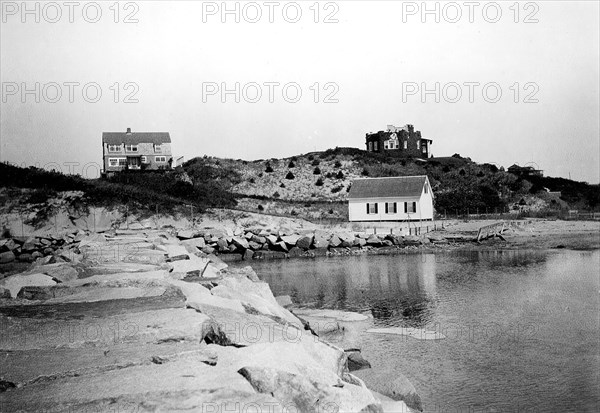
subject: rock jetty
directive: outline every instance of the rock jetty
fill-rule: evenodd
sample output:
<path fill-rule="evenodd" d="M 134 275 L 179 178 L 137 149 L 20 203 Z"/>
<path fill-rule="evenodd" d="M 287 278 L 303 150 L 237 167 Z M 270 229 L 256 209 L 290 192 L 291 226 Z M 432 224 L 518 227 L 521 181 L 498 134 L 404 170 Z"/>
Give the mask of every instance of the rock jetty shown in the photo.
<path fill-rule="evenodd" d="M 125 230 L 113 229 L 102 234 L 79 232 L 61 237 L 3 241 L 2 249 L 20 258 L 29 253 L 33 262 L 28 271 L 0 279 L 0 310 L 2 373 L 0 380 L 0 403 L 3 411 L 178 411 L 221 412 L 225 411 L 302 412 L 328 411 L 347 412 L 411 412 L 406 404 L 371 392 L 351 370 L 368 367 L 358 356 L 319 339 L 302 320 L 278 304 L 267 284 L 260 281 L 251 267 L 231 269 L 213 253 L 238 252 L 247 258 L 252 254 L 307 252 L 328 247 L 332 240 L 342 248 L 380 244 L 391 239 L 319 232 L 303 234 L 273 233 L 266 231 L 181 231 L 177 234 L 163 229 L 140 228 Z"/>

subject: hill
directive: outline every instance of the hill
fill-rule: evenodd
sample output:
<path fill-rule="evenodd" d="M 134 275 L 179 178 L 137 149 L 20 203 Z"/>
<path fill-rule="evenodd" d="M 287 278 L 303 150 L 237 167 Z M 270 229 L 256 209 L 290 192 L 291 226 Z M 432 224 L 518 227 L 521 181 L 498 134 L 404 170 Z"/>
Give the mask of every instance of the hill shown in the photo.
<path fill-rule="evenodd" d="M 69 208 L 82 209 L 92 206 L 127 207 L 129 211 L 171 213 L 184 210 L 191 204 L 198 213 L 211 208 L 234 209 L 278 216 L 303 218 L 318 223 L 347 221 L 346 201 L 352 180 L 361 177 L 428 175 L 435 194 L 435 206 L 438 214 L 449 216 L 511 210 L 525 216 L 562 216 L 570 209 L 597 210 L 600 206 L 599 186 L 562 178 L 542 177 L 520 178 L 493 164 L 480 164 L 456 154 L 451 157 L 422 160 L 400 159 L 352 148 L 336 148 L 321 152 L 316 152 L 286 158 L 249 161 L 198 156 L 170 172 L 124 172 L 107 179 L 87 179 L 74 175 L 65 175 L 32 167 L 23 168 L 4 163 L 0 164 L 0 203 L 5 211 L 29 207 L 31 225 L 43 221 L 53 214 L 56 204 L 48 201 L 57 197 Z M 64 195 L 69 192 L 76 192 L 78 196 Z"/>
<path fill-rule="evenodd" d="M 236 195 L 237 208 L 280 215 L 298 215 L 311 220 L 333 219 L 343 220 L 347 219 L 345 203 L 352 180 L 361 177 L 428 175 L 435 193 L 435 206 L 438 213 L 449 215 L 514 210 L 524 214 L 556 215 L 569 209 L 593 210 L 599 207 L 599 186 L 560 178 L 542 177 L 520 178 L 493 164 L 479 164 L 457 154 L 443 158 L 431 158 L 426 161 L 396 158 L 352 148 L 336 148 L 321 152 L 315 152 L 282 159 L 272 159 L 249 161 L 206 157 L 190 159 L 183 167 L 194 183 L 209 179 L 219 183 L 226 190 Z"/>

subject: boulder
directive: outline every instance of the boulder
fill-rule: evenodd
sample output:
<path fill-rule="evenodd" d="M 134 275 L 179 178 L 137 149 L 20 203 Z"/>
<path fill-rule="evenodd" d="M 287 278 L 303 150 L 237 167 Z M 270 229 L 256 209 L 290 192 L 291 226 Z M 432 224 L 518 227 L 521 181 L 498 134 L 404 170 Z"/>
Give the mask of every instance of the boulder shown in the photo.
<path fill-rule="evenodd" d="M 366 244 L 371 246 L 378 247 L 382 245 L 382 243 L 378 236 L 374 234 L 373 234 L 369 236 L 370 237 L 366 240 Z"/>
<path fill-rule="evenodd" d="M 233 243 L 238 247 L 243 249 L 247 249 L 249 248 L 249 244 L 247 239 L 240 237 L 233 237 Z"/>
<path fill-rule="evenodd" d="M 0 264 L 3 264 L 13 262 L 16 258 L 15 254 L 11 251 L 8 251 L 0 253 Z"/>
<path fill-rule="evenodd" d="M 291 246 L 295 246 L 297 242 L 300 238 L 300 235 L 296 234 L 292 234 L 290 235 L 282 236 L 281 239 L 284 242 L 291 247 Z"/>
<path fill-rule="evenodd" d="M 329 241 L 329 246 L 334 248 L 340 246 L 342 242 L 338 236 L 337 235 L 333 235 Z"/>
<path fill-rule="evenodd" d="M 216 249 L 210 246 L 206 246 L 200 250 L 204 253 L 209 255 L 214 253 Z"/>
<path fill-rule="evenodd" d="M 345 350 L 348 356 L 347 361 L 347 366 L 349 371 L 351 372 L 366 369 L 368 369 L 372 367 L 370 363 L 364 358 L 359 350 Z"/>
<path fill-rule="evenodd" d="M 278 240 L 277 236 L 271 234 L 266 237 L 269 244 L 272 245 L 276 245 Z"/>
<path fill-rule="evenodd" d="M 195 237 L 195 233 L 193 230 L 189 229 L 185 230 L 182 230 L 177 232 L 177 237 L 182 240 L 184 240 L 191 239 Z"/>
<path fill-rule="evenodd" d="M 200 237 L 196 238 L 194 238 L 185 240 L 181 242 L 182 245 L 187 246 L 194 247 L 200 250 L 206 246 L 206 242 L 205 242 L 204 238 Z"/>
<path fill-rule="evenodd" d="M 313 242 L 313 236 L 311 235 L 306 235 L 299 238 L 296 243 L 296 246 L 305 250 L 308 250 L 311 246 Z"/>
<path fill-rule="evenodd" d="M 250 249 L 255 250 L 260 250 L 262 248 L 262 244 L 253 241 L 249 241 L 248 244 Z"/>
<path fill-rule="evenodd" d="M 423 411 L 422 402 L 420 396 L 410 381 L 399 372 L 395 379 L 391 380 L 387 377 L 383 377 L 383 374 L 375 369 L 366 369 L 354 372 L 354 374 L 363 380 L 370 389 L 385 396 L 397 401 L 404 401 L 407 406 L 412 409 Z"/>
<path fill-rule="evenodd" d="M 279 305 L 283 307 L 288 307 L 293 305 L 293 303 L 290 296 L 288 295 L 284 295 L 280 296 L 274 297 Z"/>
<path fill-rule="evenodd" d="M 266 237 L 263 236 L 253 235 L 251 239 L 251 241 L 252 241 L 259 244 L 263 244 L 267 242 L 267 241 Z"/>
<path fill-rule="evenodd" d="M 244 261 L 245 260 L 252 260 L 255 254 L 253 250 L 249 249 L 247 250 L 245 250 L 242 257 Z"/>
<path fill-rule="evenodd" d="M 222 238 L 217 241 L 217 246 L 219 251 L 224 251 L 228 250 L 229 245 L 226 240 L 227 239 Z"/>
<path fill-rule="evenodd" d="M 33 274 L 17 274 L 0 280 L 0 287 L 4 288 L 9 290 L 12 298 L 16 298 L 19 292 L 23 287 L 32 286 L 46 286 L 57 285 L 56 281 L 52 279 L 52 277 L 42 273 L 35 273 Z"/>
<path fill-rule="evenodd" d="M 35 261 L 35 260 L 30 253 L 21 253 L 17 258 L 18 261 L 22 262 L 26 262 L 31 263 Z"/>
<path fill-rule="evenodd" d="M 325 249 L 328 247 L 329 243 L 329 239 L 324 237 L 322 237 L 315 235 L 313 242 L 313 247 L 319 249 Z"/>
<path fill-rule="evenodd" d="M 296 247 L 292 247 L 291 249 L 290 247 L 288 254 L 289 258 L 294 258 L 301 257 L 303 253 L 303 250 L 300 248 Z"/>
<path fill-rule="evenodd" d="M 171 272 L 175 274 L 194 275 L 201 276 L 203 273 L 209 262 L 209 261 L 205 259 L 195 258 L 196 259 L 182 260 L 176 261 L 170 263 L 172 270 Z"/>

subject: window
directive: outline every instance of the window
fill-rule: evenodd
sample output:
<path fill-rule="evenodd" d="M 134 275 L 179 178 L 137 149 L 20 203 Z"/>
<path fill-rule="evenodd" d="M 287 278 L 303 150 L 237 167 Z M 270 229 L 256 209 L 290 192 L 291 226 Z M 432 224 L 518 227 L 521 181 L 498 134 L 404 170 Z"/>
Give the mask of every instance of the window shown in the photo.
<path fill-rule="evenodd" d="M 418 150 L 420 148 L 419 143 L 419 141 L 416 141 L 416 146 Z"/>
<path fill-rule="evenodd" d="M 378 151 L 378 142 L 376 142 L 378 141 L 374 142 L 374 151 Z"/>
<path fill-rule="evenodd" d="M 407 149 L 407 143 L 406 139 L 403 143 L 403 148 L 406 149 Z"/>
<path fill-rule="evenodd" d="M 141 156 L 141 163 L 145 164 L 149 163 L 148 158 L 147 156 Z"/>
<path fill-rule="evenodd" d="M 368 149 L 369 151 L 373 151 L 373 142 L 369 142 L 368 145 Z"/>
<path fill-rule="evenodd" d="M 395 202 L 386 202 L 385 205 L 385 210 L 386 214 L 396 214 L 397 212 L 397 203 Z"/>
<path fill-rule="evenodd" d="M 416 211 L 416 202 L 405 202 L 404 205 L 405 213 L 415 213 Z"/>
<path fill-rule="evenodd" d="M 160 153 L 162 152 L 162 148 L 160 144 L 155 144 L 154 147 L 154 152 L 156 153 Z"/>
<path fill-rule="evenodd" d="M 424 192 L 427 193 L 428 193 L 428 186 L 426 183 L 424 186 Z"/>
<path fill-rule="evenodd" d="M 108 160 L 110 168 L 111 167 L 115 167 L 126 166 L 127 160 L 126 162 L 126 158 L 109 158 Z"/>
<path fill-rule="evenodd" d="M 166 163 L 166 156 L 156 156 L 155 159 L 156 162 L 159 163 Z"/>
<path fill-rule="evenodd" d="M 128 152 L 137 152 L 138 150 L 138 145 L 125 145 L 125 150 Z"/>
<path fill-rule="evenodd" d="M 121 150 L 121 145 L 108 145 L 108 151 L 111 152 L 120 152 Z"/>
<path fill-rule="evenodd" d="M 377 214 L 378 212 L 378 204 L 376 203 L 367 203 L 367 214 Z"/>

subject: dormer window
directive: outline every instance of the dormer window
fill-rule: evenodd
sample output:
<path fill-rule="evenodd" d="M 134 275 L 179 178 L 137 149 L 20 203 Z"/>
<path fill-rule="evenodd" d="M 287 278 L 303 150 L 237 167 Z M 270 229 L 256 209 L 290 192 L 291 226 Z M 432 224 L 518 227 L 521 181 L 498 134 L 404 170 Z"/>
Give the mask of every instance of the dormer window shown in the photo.
<path fill-rule="evenodd" d="M 138 152 L 138 145 L 125 145 L 125 148 L 126 152 Z"/>
<path fill-rule="evenodd" d="M 121 150 L 121 145 L 108 145 L 108 151 L 111 152 L 120 152 Z"/>
<path fill-rule="evenodd" d="M 156 153 L 160 153 L 162 152 L 162 148 L 160 144 L 155 144 L 154 147 L 154 152 Z"/>

